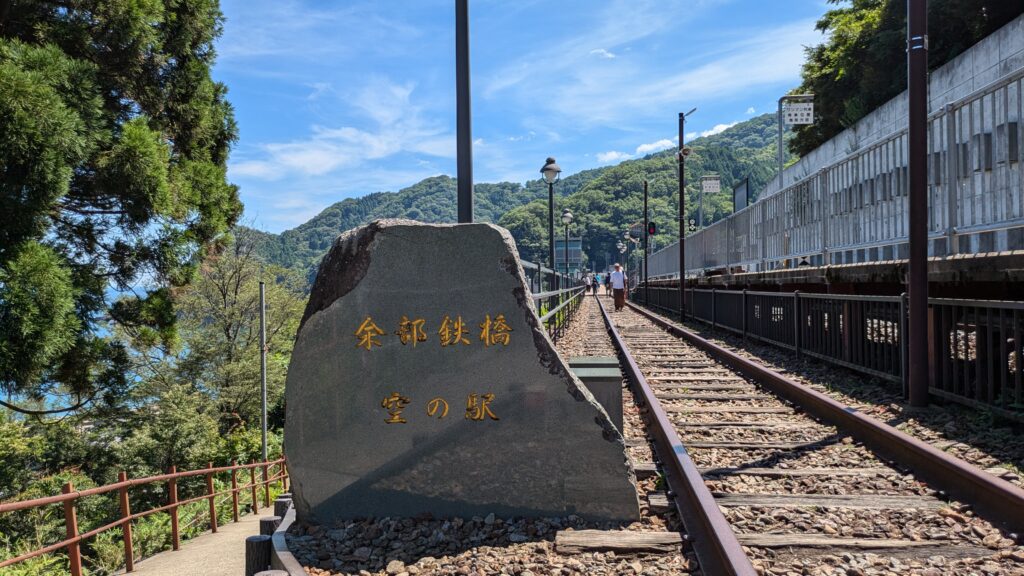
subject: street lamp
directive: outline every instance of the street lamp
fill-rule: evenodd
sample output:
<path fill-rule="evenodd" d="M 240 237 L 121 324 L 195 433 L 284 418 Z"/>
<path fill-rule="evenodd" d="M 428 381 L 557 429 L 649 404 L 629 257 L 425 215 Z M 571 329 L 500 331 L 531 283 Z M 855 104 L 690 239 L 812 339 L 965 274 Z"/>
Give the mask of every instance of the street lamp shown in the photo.
<path fill-rule="evenodd" d="M 548 185 L 549 197 L 549 264 L 553 273 L 555 267 L 554 238 L 554 219 L 553 212 L 554 208 L 553 185 L 560 178 L 561 169 L 557 164 L 553 157 L 548 157 L 544 165 L 540 171 Z"/>
<path fill-rule="evenodd" d="M 565 268 L 565 274 L 567 278 L 569 274 L 569 226 L 573 220 L 573 215 L 567 207 L 562 213 L 561 220 L 564 226 L 565 236 L 564 252 Z"/>

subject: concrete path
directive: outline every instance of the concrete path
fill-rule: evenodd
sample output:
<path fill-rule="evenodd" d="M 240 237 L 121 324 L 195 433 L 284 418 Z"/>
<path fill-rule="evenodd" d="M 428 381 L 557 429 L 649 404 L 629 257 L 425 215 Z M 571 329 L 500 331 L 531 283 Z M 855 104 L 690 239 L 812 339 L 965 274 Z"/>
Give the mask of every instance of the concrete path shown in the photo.
<path fill-rule="evenodd" d="M 244 559 L 244 541 L 249 536 L 259 534 L 259 517 L 272 514 L 272 510 L 261 510 L 261 514 L 250 514 L 242 516 L 237 524 L 231 522 L 219 527 L 216 534 L 208 532 L 189 540 L 182 542 L 179 551 L 165 551 L 136 563 L 132 575 L 147 576 L 243 576 L 245 564 Z"/>

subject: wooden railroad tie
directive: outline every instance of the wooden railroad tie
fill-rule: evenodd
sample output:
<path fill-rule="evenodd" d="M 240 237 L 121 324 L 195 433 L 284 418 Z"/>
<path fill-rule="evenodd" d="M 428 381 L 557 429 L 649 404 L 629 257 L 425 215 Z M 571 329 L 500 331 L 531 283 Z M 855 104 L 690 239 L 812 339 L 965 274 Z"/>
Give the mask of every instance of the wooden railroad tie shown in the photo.
<path fill-rule="evenodd" d="M 794 413 L 793 409 L 785 407 L 759 407 L 737 406 L 711 407 L 700 407 L 678 406 L 669 405 L 664 407 L 665 412 L 688 413 L 725 413 L 748 414 L 790 414 Z"/>
<path fill-rule="evenodd" d="M 556 533 L 555 548 L 559 554 L 573 554 L 609 551 L 619 554 L 640 553 L 679 553 L 683 548 L 684 542 L 679 532 L 646 532 L 619 530 L 561 530 Z"/>
<path fill-rule="evenodd" d="M 728 476 L 747 475 L 755 476 L 776 477 L 839 476 L 863 476 L 867 477 L 878 476 L 902 476 L 900 472 L 887 468 L 815 468 L 793 469 L 765 468 L 701 468 L 700 472 L 703 476 L 712 478 Z"/>
<path fill-rule="evenodd" d="M 872 494 L 841 495 L 797 494 L 774 495 L 766 494 L 726 493 L 714 492 L 712 493 L 720 507 L 763 507 L 767 508 L 808 507 L 895 510 L 903 509 L 916 510 L 937 510 L 948 506 L 942 501 L 928 496 L 896 496 Z"/>

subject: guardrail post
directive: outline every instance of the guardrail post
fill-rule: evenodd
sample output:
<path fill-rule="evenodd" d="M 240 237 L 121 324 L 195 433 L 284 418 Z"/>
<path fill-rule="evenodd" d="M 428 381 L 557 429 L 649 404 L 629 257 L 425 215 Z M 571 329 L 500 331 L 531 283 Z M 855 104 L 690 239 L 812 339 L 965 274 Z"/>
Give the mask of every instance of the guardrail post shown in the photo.
<path fill-rule="evenodd" d="M 900 372 L 903 394 L 905 399 L 909 397 L 909 383 L 907 365 L 907 354 L 909 342 L 907 335 L 907 293 L 903 292 L 900 296 L 899 305 L 899 313 L 900 317 L 899 324 L 899 331 L 900 337 L 899 341 L 900 351 Z"/>
<path fill-rule="evenodd" d="M 239 520 L 239 504 L 237 478 L 237 462 L 232 459 L 231 464 L 232 505 L 233 521 L 237 523 Z"/>
<path fill-rule="evenodd" d="M 799 294 L 799 291 L 794 291 L 793 296 L 794 331 L 794 343 L 796 356 L 798 360 L 801 355 L 801 315 L 800 310 L 801 306 Z"/>
<path fill-rule="evenodd" d="M 70 499 L 63 502 L 66 531 L 66 539 L 72 539 L 78 537 L 78 531 L 77 518 L 75 504 L 75 499 Z M 75 541 L 67 545 L 70 570 L 71 576 L 81 576 L 82 572 L 82 567 L 79 541 Z M 74 492 L 74 488 L 73 483 L 67 482 L 62 489 L 62 494 L 69 494 Z"/>
<path fill-rule="evenodd" d="M 172 549 L 176 551 L 180 546 L 179 518 L 177 486 L 177 479 L 173 477 L 168 480 L 168 489 L 170 509 L 172 540 Z M 169 470 L 169 474 L 176 474 L 176 466 L 172 465 Z"/>
<path fill-rule="evenodd" d="M 130 517 L 131 515 L 128 488 L 126 486 L 119 489 L 120 506 L 122 518 L 126 520 L 122 527 L 126 572 L 132 572 L 134 569 L 134 559 L 132 529 Z M 118 477 L 118 482 L 121 483 L 127 482 L 127 475 L 125 471 L 120 471 Z"/>
<path fill-rule="evenodd" d="M 264 488 L 264 507 L 270 507 L 270 499 L 269 476 L 268 469 L 269 465 L 265 463 L 262 466 L 262 472 Z"/>
<path fill-rule="evenodd" d="M 712 287 L 711 306 L 711 327 L 713 332 L 717 326 L 717 291 L 716 287 Z"/>
<path fill-rule="evenodd" d="M 742 334 L 744 339 L 748 338 L 747 337 L 748 327 L 748 317 L 747 294 L 747 289 L 743 289 L 742 294 Z"/>
<path fill-rule="evenodd" d="M 206 476 L 207 493 L 209 497 L 209 508 L 210 516 L 211 532 L 216 533 L 217 531 L 217 522 L 215 496 L 214 488 L 213 473 L 209 471 Z M 207 468 L 212 470 L 213 466 L 213 463 L 209 461 Z"/>
<path fill-rule="evenodd" d="M 255 467 L 250 467 L 250 482 L 252 501 L 252 506 L 254 514 L 258 512 L 258 506 L 256 478 Z M 255 465 L 255 459 L 250 463 Z"/>

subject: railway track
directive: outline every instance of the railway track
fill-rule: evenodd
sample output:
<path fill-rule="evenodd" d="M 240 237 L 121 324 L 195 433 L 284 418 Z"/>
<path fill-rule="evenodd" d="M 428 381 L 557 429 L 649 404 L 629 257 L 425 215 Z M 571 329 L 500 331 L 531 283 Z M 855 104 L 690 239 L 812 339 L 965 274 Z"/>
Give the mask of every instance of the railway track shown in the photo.
<path fill-rule="evenodd" d="M 668 479 L 669 491 L 647 495 L 651 508 L 678 508 L 704 574 L 1024 574 L 1024 548 L 1016 544 L 1016 536 L 977 516 L 971 502 L 953 501 L 912 474 L 910 467 L 884 458 L 855 439 L 849 432 L 809 414 L 805 408 L 775 395 L 767 386 L 721 361 L 719 357 L 666 331 L 666 327 L 630 308 L 610 314 L 610 300 L 603 299 L 602 313 L 644 413 L 658 471 Z M 627 438 L 627 445 L 645 442 L 643 438 Z"/>

